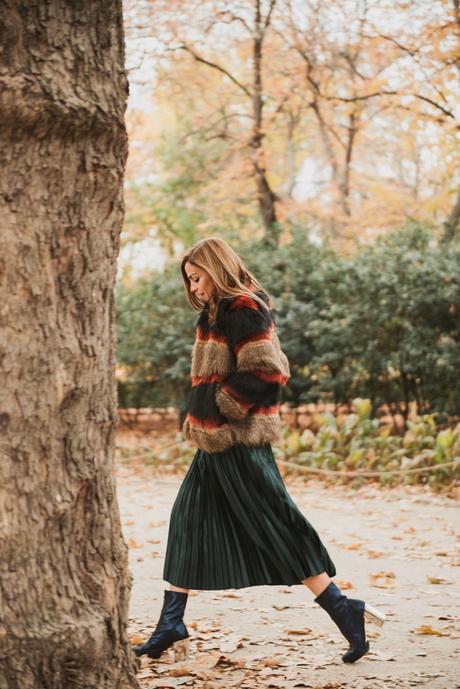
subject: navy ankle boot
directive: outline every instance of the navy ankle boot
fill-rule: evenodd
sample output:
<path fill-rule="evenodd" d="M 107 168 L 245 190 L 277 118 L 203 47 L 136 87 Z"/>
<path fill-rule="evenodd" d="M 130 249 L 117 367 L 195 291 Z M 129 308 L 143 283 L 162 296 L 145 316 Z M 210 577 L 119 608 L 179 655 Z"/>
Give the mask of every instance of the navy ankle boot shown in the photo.
<path fill-rule="evenodd" d="M 175 660 L 184 659 L 187 654 L 187 650 L 189 633 L 183 621 L 183 616 L 188 597 L 188 593 L 171 590 L 164 591 L 164 601 L 159 620 L 155 629 L 150 637 L 145 643 L 136 645 L 132 647 L 137 657 L 146 654 L 151 658 L 158 659 L 163 651 L 172 646 L 175 654 Z"/>
<path fill-rule="evenodd" d="M 366 640 L 365 629 L 365 619 L 382 625 L 386 616 L 379 610 L 368 605 L 362 600 L 347 598 L 332 581 L 323 592 L 314 599 L 330 616 L 349 643 L 349 650 L 341 657 L 344 663 L 354 663 L 369 651 L 369 644 Z"/>

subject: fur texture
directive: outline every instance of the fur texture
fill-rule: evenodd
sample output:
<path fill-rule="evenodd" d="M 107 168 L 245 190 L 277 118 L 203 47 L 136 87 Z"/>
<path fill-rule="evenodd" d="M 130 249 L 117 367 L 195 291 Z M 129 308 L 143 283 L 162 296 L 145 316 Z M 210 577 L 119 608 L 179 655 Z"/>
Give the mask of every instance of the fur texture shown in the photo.
<path fill-rule="evenodd" d="M 218 342 L 196 340 L 192 354 L 191 377 L 196 377 L 210 375 L 216 373 L 224 377 L 232 370 L 232 357 L 227 342 Z"/>
<path fill-rule="evenodd" d="M 192 355 L 191 375 L 192 383 L 187 415 L 183 427 L 184 437 L 205 451 L 214 453 L 226 450 L 234 444 L 256 445 L 279 441 L 281 426 L 279 407 L 281 388 L 287 384 L 290 374 L 288 359 L 281 349 L 272 312 L 247 296 L 221 299 L 218 306 L 216 323 L 209 326 L 207 306 L 203 309 L 196 326 L 196 337 Z"/>
<path fill-rule="evenodd" d="M 217 405 L 221 411 L 228 419 L 237 420 L 241 420 L 246 417 L 247 409 L 244 404 L 241 403 L 230 394 L 219 384 L 216 389 L 216 401 Z"/>

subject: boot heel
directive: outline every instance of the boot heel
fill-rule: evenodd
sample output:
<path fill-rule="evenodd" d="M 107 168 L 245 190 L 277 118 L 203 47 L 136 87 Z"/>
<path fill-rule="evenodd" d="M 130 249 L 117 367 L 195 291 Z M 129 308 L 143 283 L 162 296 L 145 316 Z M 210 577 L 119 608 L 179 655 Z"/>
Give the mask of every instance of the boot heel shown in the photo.
<path fill-rule="evenodd" d="M 188 657 L 189 645 L 189 638 L 185 638 L 185 639 L 175 642 L 173 645 L 174 662 L 178 662 L 183 661 Z"/>
<path fill-rule="evenodd" d="M 378 609 L 372 606 L 365 602 L 364 617 L 367 622 L 376 623 L 377 625 L 382 626 L 386 619 L 386 617 L 384 613 Z"/>

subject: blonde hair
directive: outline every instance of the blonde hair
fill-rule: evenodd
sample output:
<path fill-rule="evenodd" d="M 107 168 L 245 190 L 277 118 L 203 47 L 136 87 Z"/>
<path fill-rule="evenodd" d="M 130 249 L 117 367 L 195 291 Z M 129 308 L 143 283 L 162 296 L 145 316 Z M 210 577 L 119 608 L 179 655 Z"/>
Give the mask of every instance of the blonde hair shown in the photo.
<path fill-rule="evenodd" d="M 215 285 L 217 294 L 212 295 L 209 302 L 209 323 L 215 322 L 219 298 L 244 295 L 249 296 L 267 309 L 267 304 L 264 300 L 254 293 L 254 289 L 262 290 L 268 301 L 268 308 L 274 308 L 273 300 L 255 277 L 246 267 L 241 259 L 226 241 L 216 236 L 212 236 L 203 239 L 187 250 L 181 261 L 181 271 L 185 287 L 187 300 L 194 310 L 203 310 L 203 302 L 190 292 L 190 282 L 184 267 L 187 262 L 191 263 L 207 271 Z"/>

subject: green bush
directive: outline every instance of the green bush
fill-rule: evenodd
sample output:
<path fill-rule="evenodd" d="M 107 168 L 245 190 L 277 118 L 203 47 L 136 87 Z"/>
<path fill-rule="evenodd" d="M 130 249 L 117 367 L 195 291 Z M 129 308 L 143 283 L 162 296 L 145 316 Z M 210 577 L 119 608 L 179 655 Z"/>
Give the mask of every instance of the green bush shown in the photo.
<path fill-rule="evenodd" d="M 275 312 L 281 344 L 290 361 L 292 377 L 283 393 L 283 400 L 295 404 L 323 401 L 346 404 L 356 397 L 370 399 L 372 417 L 381 405 L 388 404 L 392 412 L 407 415 L 409 403 L 416 402 L 422 415 L 437 412 L 436 421 L 440 423 L 460 413 L 460 248 L 459 242 L 440 243 L 428 229 L 412 225 L 383 237 L 368 247 L 358 247 L 353 256 L 341 257 L 330 248 L 311 241 L 305 229 L 295 229 L 290 243 L 275 250 L 262 242 L 232 244 L 274 298 L 278 308 Z M 188 396 L 190 363 L 197 314 L 189 308 L 184 295 L 178 260 L 162 273 L 156 273 L 130 286 L 119 284 L 117 293 L 118 313 L 118 362 L 123 372 L 119 385 L 119 401 L 121 406 L 158 406 L 175 405 L 184 410 Z"/>
<path fill-rule="evenodd" d="M 376 480 L 383 484 L 403 484 L 428 483 L 435 488 L 460 479 L 460 464 L 444 467 L 431 471 L 412 471 L 460 460 L 460 423 L 454 429 L 437 430 L 434 414 L 421 416 L 412 421 L 408 421 L 408 429 L 403 436 L 390 435 L 389 428 L 381 425 L 378 420 L 371 418 L 371 405 L 369 400 L 357 399 L 353 401 L 356 412 L 340 417 L 327 413 L 323 415 L 318 432 L 314 434 L 308 429 L 301 432 L 284 429 L 282 443 L 275 450 L 275 456 L 301 466 L 337 472 L 333 475 L 322 475 L 331 480 L 353 481 L 356 486 L 367 480 Z M 380 472 L 378 477 L 355 477 L 353 472 Z M 400 471 L 410 469 L 410 473 L 391 473 Z"/>
<path fill-rule="evenodd" d="M 348 403 L 355 397 L 370 398 L 373 411 L 387 403 L 393 412 L 407 416 L 409 402 L 416 402 L 421 412 L 442 411 L 446 416 L 460 414 L 460 245 L 439 243 L 428 230 L 417 226 L 410 226 L 382 238 L 369 247 L 362 248 L 352 257 L 342 257 L 330 250 L 308 242 L 302 232 L 297 231 L 291 244 L 274 253 L 266 250 L 256 251 L 253 246 L 247 250 L 247 261 L 277 299 L 279 307 L 277 319 L 281 343 L 288 356 L 293 374 L 285 399 L 294 403 L 325 401 Z"/>
<path fill-rule="evenodd" d="M 162 273 L 153 273 L 151 277 L 138 280 L 134 285 L 129 286 L 119 283 L 117 289 L 117 304 L 118 364 L 120 372 L 118 378 L 118 401 L 120 407 L 156 407 L 175 406 L 183 412 L 186 406 L 190 387 L 190 361 L 194 338 L 194 325 L 197 319 L 196 313 L 187 308 L 181 278 L 177 276 L 177 266 L 170 266 Z"/>

